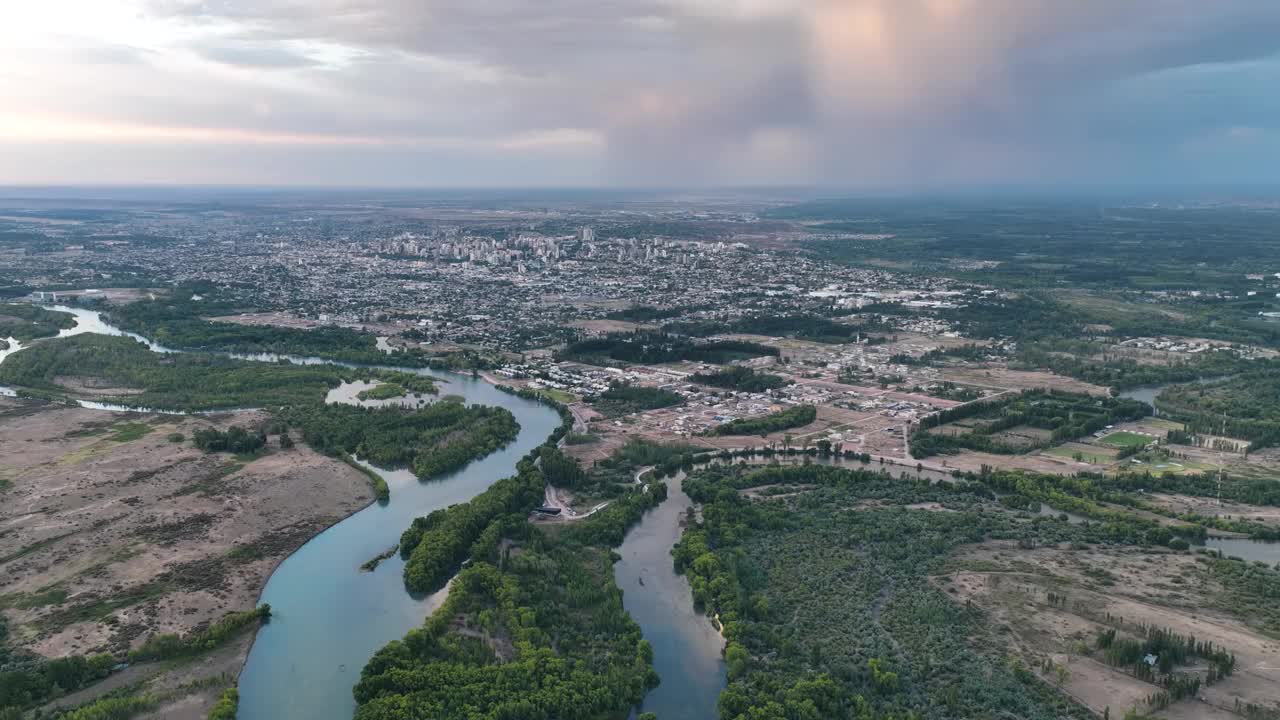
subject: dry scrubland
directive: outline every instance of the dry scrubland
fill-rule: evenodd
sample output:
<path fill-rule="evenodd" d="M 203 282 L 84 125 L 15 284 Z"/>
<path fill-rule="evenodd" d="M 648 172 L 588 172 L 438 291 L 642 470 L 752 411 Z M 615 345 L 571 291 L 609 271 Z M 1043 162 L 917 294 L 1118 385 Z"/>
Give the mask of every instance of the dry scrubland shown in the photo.
<path fill-rule="evenodd" d="M 1237 656 L 1236 672 L 1215 684 L 1201 687 L 1199 698 L 1176 702 L 1155 716 L 1169 718 L 1235 718 L 1236 701 L 1268 707 L 1280 705 L 1280 641 L 1260 629 L 1260 619 L 1238 615 L 1224 599 L 1228 592 L 1207 572 L 1199 555 L 1124 547 L 1075 550 L 1065 547 L 1020 548 L 1012 542 L 992 542 L 964 549 L 949 561 L 950 572 L 933 578 L 935 583 L 960 603 L 972 603 L 988 613 L 992 624 L 1009 642 L 1011 651 L 1030 667 L 1038 667 L 1047 659 L 1065 670 L 1058 678 L 1061 689 L 1100 715 L 1108 708 L 1115 719 L 1132 707 L 1145 708 L 1145 699 L 1161 689 L 1100 661 L 1100 654 L 1093 650 L 1097 633 L 1111 627 L 1131 631 L 1140 623 L 1162 627 L 1227 649 Z M 1203 664 L 1186 669 L 1204 674 Z M 1066 599 L 1051 602 L 1051 595 Z"/>
<path fill-rule="evenodd" d="M 13 643 L 49 657 L 132 648 L 156 633 L 187 633 L 234 611 L 250 610 L 275 565 L 320 530 L 366 505 L 373 497 L 366 476 L 299 443 L 286 451 L 272 446 L 256 459 L 204 453 L 191 445 L 191 433 L 202 427 L 255 426 L 266 418 L 257 413 L 196 417 L 106 412 L 0 397 L 0 488 L 0 569 L 6 579 L 0 605 L 11 626 Z M 65 704 L 149 678 L 152 690 L 177 687 L 201 678 L 234 677 L 249 649 L 251 632 L 218 650 L 181 665 L 142 664 L 61 702 Z M 157 718 L 203 717 L 220 688 L 215 685 L 182 698 L 154 713 Z M 179 443 L 168 437 L 181 432 L 187 439 Z"/>

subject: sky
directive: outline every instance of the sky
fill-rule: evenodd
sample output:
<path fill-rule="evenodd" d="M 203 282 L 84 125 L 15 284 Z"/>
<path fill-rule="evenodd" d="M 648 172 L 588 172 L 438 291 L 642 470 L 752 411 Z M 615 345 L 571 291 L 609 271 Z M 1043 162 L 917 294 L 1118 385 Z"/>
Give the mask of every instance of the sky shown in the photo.
<path fill-rule="evenodd" d="M 1144 184 L 1280 184 L 1280 3 L 1274 0 L 7 0 L 0 12 L 0 184 L 212 184 L 451 187 L 820 186 L 867 189 Z"/>

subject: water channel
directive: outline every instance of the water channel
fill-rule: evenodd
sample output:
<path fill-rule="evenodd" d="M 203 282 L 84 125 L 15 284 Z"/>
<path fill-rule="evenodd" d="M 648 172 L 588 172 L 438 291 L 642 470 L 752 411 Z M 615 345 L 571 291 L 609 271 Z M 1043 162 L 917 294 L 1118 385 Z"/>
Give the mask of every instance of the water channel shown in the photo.
<path fill-rule="evenodd" d="M 393 546 L 412 519 L 438 508 L 469 500 L 496 480 L 513 473 L 516 461 L 548 436 L 561 420 L 546 406 L 501 392 L 481 379 L 433 370 L 430 374 L 445 381 L 440 393 L 460 395 L 468 402 L 508 408 L 522 426 L 513 444 L 456 472 L 423 483 L 407 470 L 376 469 L 391 487 L 391 502 L 371 505 L 320 534 L 278 565 L 260 597 L 273 608 L 273 620 L 260 630 L 240 678 L 240 720 L 350 720 L 356 708 L 351 691 L 365 662 L 378 648 L 420 624 L 443 600 L 448 588 L 427 597 L 406 593 L 402 580 L 403 561 L 395 554 L 369 573 L 358 566 Z M 655 667 L 663 683 L 646 697 L 643 708 L 666 720 L 708 720 L 715 717 L 717 698 L 726 681 L 722 638 L 707 617 L 695 611 L 687 579 L 674 573 L 670 549 L 679 536 L 690 499 L 682 492 L 683 473 L 670 480 L 668 501 L 647 513 L 625 536 L 614 571 L 627 608 L 653 646 Z M 134 337 L 156 353 L 175 351 L 109 325 L 94 311 L 65 306 L 50 307 L 76 316 L 77 326 L 59 332 L 59 338 L 88 333 Z M 1208 538 L 1206 546 L 1252 561 L 1280 562 L 1280 544 L 1230 538 Z M 324 359 L 258 354 L 235 354 L 237 358 L 264 362 L 325 363 Z M 351 382 L 330 392 L 328 402 L 356 402 L 356 393 L 371 386 Z M 1151 403 L 1166 386 L 1133 389 L 1120 396 Z M 0 350 L 0 362 L 25 346 L 10 338 L 8 350 Z M 422 397 L 360 404 L 422 404 Z M 82 406 L 108 410 L 131 409 L 83 400 Z M 947 474 L 927 470 L 919 475 L 934 481 L 950 480 Z M 842 460 L 826 460 L 834 465 L 880 469 Z M 1058 516 L 1059 511 L 1042 505 L 1041 514 Z M 407 372 L 426 373 L 414 368 L 395 368 Z M 1072 523 L 1084 520 L 1067 513 Z"/>
<path fill-rule="evenodd" d="M 1223 557 L 1238 557 L 1249 562 L 1263 562 L 1271 566 L 1280 563 L 1280 542 L 1270 542 L 1245 538 L 1227 538 L 1210 536 L 1206 539 L 1204 547 L 1219 551 Z"/>
<path fill-rule="evenodd" d="M 685 515 L 692 502 L 682 490 L 684 476 L 683 471 L 667 482 L 669 493 L 666 501 L 648 512 L 640 522 L 628 532 L 618 551 L 622 558 L 614 567 L 615 580 L 622 590 L 624 607 L 642 628 L 646 639 L 652 644 L 655 668 L 662 683 L 645 697 L 641 710 L 654 712 L 663 720 L 711 720 L 716 717 L 717 699 L 726 682 L 726 668 L 721 655 L 724 640 L 708 618 L 694 609 L 691 589 L 685 577 L 675 573 L 670 551 L 682 531 Z"/>
<path fill-rule="evenodd" d="M 522 426 L 514 443 L 449 475 L 421 482 L 409 470 L 377 470 L 391 486 L 390 503 L 372 505 L 323 532 L 281 563 L 265 587 L 260 601 L 271 604 L 273 617 L 259 632 L 240 679 L 240 720 L 350 720 L 356 708 L 351 691 L 365 662 L 379 648 L 417 626 L 444 600 L 446 590 L 424 597 L 407 594 L 402 579 L 403 562 L 396 553 L 371 572 L 360 572 L 360 565 L 393 546 L 412 520 L 433 510 L 468 501 L 498 479 L 513 474 L 516 461 L 551 435 L 560 422 L 559 415 L 545 406 L 501 392 L 481 379 L 433 371 L 431 375 L 448 380 L 440 392 L 464 396 L 467 402 L 508 408 Z"/>
<path fill-rule="evenodd" d="M 1154 416 L 1159 416 L 1159 410 L 1156 406 L 1155 400 L 1164 390 L 1178 385 L 1197 384 L 1208 384 L 1223 381 L 1227 377 L 1206 377 L 1186 382 L 1170 383 L 1159 385 L 1141 386 L 1119 393 L 1117 397 L 1126 399 L 1137 400 L 1152 406 Z"/>
<path fill-rule="evenodd" d="M 393 368 L 443 379 L 441 394 L 461 395 L 466 402 L 503 407 L 511 411 L 522 427 L 514 443 L 455 472 L 424 482 L 408 471 L 370 467 L 385 478 L 391 490 L 390 503 L 370 505 L 312 539 L 278 566 L 261 594 L 261 601 L 272 605 L 273 619 L 260 630 L 239 679 L 239 720 L 350 720 L 356 708 L 351 691 L 365 662 L 379 648 L 417 626 L 442 603 L 448 588 L 426 597 L 407 594 L 402 581 L 403 562 L 396 553 L 371 572 L 360 571 L 361 564 L 392 547 L 414 518 L 472 498 L 498 479 L 511 475 L 519 458 L 545 440 L 561 421 L 557 413 L 541 404 L 505 393 L 480 379 L 448 372 Z M 688 581 L 674 573 L 670 551 L 681 531 L 680 521 L 692 501 L 681 491 L 682 474 L 671 481 L 668 501 L 651 511 L 626 536 L 614 574 L 625 591 L 624 603 L 654 647 L 655 667 L 664 682 L 646 697 L 645 709 L 659 712 L 664 719 L 710 720 L 725 679 L 721 637 L 706 617 L 694 612 Z M 59 338 L 88 333 L 132 337 L 156 352 L 176 352 L 106 323 L 96 311 L 64 306 L 48 307 L 75 315 L 77 326 L 59 332 Z M 326 402 L 422 405 L 423 398 L 413 397 L 383 401 L 359 401 L 355 395 L 371 386 L 356 381 L 331 390 Z M 327 363 L 322 359 L 265 354 L 232 354 L 242 360 L 307 364 Z M 82 400 L 81 406 L 102 410 L 143 411 L 139 409 Z M 25 347 L 12 340 L 0 361 Z"/>
<path fill-rule="evenodd" d="M 1266 563 L 1273 566 L 1280 562 L 1280 543 L 1244 538 L 1228 538 L 1209 536 L 1202 547 L 1219 551 L 1223 557 L 1235 556 L 1250 562 L 1257 561 Z M 1185 383 L 1172 383 L 1156 386 L 1144 386 L 1120 393 L 1118 397 L 1139 400 L 1155 407 L 1155 400 L 1165 389 L 1178 385 L 1193 384 L 1207 384 L 1224 381 L 1227 377 L 1205 377 Z M 1155 414 L 1160 415 L 1157 407 Z"/>

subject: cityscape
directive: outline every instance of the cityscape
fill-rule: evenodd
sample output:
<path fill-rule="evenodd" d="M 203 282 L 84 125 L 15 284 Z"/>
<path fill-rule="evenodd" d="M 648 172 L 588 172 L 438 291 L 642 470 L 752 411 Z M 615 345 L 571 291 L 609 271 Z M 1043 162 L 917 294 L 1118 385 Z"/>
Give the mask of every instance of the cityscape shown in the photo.
<path fill-rule="evenodd" d="M 762 689 L 738 665 L 778 615 L 736 606 L 709 561 L 745 563 L 735 546 L 697 551 L 720 521 L 748 513 L 754 553 L 774 558 L 818 528 L 903 527 L 938 538 L 934 518 L 960 517 L 966 543 L 910 546 L 950 563 L 901 580 L 941 605 L 1003 619 L 1009 647 L 1032 670 L 1019 692 L 1038 687 L 1095 716 L 1137 706 L 1266 718 L 1270 677 L 1234 665 L 1266 663 L 1269 610 L 1241 618 L 1215 597 L 1256 598 L 1230 574 L 1247 565 L 1252 583 L 1280 581 L 1270 487 L 1280 464 L 1271 394 L 1280 364 L 1280 279 L 1269 266 L 1271 210 L 1253 210 L 1227 261 L 1186 274 L 1188 248 L 1173 234 L 1138 240 L 1153 263 L 1122 264 L 1131 244 L 1106 241 L 1115 231 L 1148 238 L 1127 216 L 1142 212 L 1154 229 L 1186 212 L 1152 202 L 1111 201 L 1102 232 L 1077 220 L 1072 202 L 1034 208 L 973 205 L 938 239 L 851 201 L 833 221 L 829 201 L 745 193 L 735 199 L 623 194 L 579 204 L 567 192 L 545 207 L 484 193 L 396 197 L 259 193 L 176 204 L 142 194 L 131 199 L 16 198 L 0 202 L 3 414 L 4 562 L 12 580 L 3 601 L 13 682 L 73 657 L 85 708 L 110 707 L 117 675 L 151 689 L 129 701 L 161 717 L 202 717 L 231 706 L 239 717 L 429 717 L 384 713 L 367 668 L 350 693 L 341 669 L 398 651 L 377 641 L 405 631 L 400 620 L 316 636 L 298 612 L 347 613 L 377 587 L 381 618 L 417 617 L 483 643 L 505 672 L 521 667 L 511 628 L 439 606 L 471 562 L 506 564 L 518 548 L 562 538 L 545 560 L 572 574 L 619 541 L 623 558 L 612 571 L 629 599 L 585 606 L 596 623 L 611 612 L 662 628 L 663 602 L 687 612 L 651 662 L 706 662 L 707 670 L 666 694 L 640 685 L 608 697 L 678 718 L 683 697 L 712 708 L 723 686 Z M 994 241 L 949 259 L 947 241 L 1015 212 L 1073 235 L 1073 258 L 1039 255 L 1059 272 L 1005 271 L 1028 261 L 1020 241 Z M 1114 660 L 1120 630 L 1151 638 L 1200 637 L 1207 643 L 1166 670 Z M 25 679 L 43 707 L 66 715 L 75 704 Z M 1160 616 L 1160 635 L 1117 620 L 1121 609 Z M 1234 209 L 1204 210 L 1179 232 L 1192 236 Z M 333 571 L 327 537 L 339 538 L 354 575 Z M 336 583 L 321 602 L 297 592 L 322 577 Z M 326 691 L 280 692 L 303 676 L 326 680 Z M 509 480 L 485 468 L 524 455 Z M 840 503 L 889 513 L 839 517 Z M 482 521 L 482 507 L 509 507 L 518 514 Z M 279 661 L 311 643 L 306 667 Z M 853 591 L 836 577 L 809 592 Z M 488 524 L 496 550 L 470 544 Z M 626 532 L 667 521 L 663 535 Z M 1199 577 L 1204 595 L 1188 596 L 1187 577 Z M 839 572 L 819 556 L 809 573 Z"/>
<path fill-rule="evenodd" d="M 1280 102 L 1280 4 L 1273 1 L 821 0 L 40 0 L 11 0 L 0 20 L 0 720 L 1280 720 Z"/>

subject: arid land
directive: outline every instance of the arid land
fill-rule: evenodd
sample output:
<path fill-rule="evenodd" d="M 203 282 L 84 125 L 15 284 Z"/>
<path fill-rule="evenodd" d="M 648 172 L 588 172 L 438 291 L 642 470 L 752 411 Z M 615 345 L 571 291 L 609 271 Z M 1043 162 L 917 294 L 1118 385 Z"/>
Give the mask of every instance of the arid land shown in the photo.
<path fill-rule="evenodd" d="M 273 567 L 317 533 L 369 503 L 374 497 L 366 476 L 339 461 L 316 453 L 300 443 L 282 450 L 273 437 L 267 450 L 252 457 L 205 453 L 191 445 L 191 434 L 201 427 L 256 427 L 266 416 L 252 412 L 200 417 L 102 411 L 0 397 L 0 570 L 7 579 L 0 606 L 10 624 L 13 645 L 49 657 L 132 649 L 157 633 L 191 634 L 230 612 L 253 609 Z M 121 686 L 143 683 L 148 690 L 167 691 L 172 700 L 150 715 L 165 718 L 203 718 L 223 687 L 233 683 L 252 642 L 253 630 L 214 651 L 178 663 L 141 663 L 54 704 L 71 706 Z"/>

